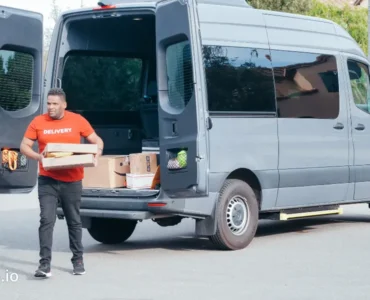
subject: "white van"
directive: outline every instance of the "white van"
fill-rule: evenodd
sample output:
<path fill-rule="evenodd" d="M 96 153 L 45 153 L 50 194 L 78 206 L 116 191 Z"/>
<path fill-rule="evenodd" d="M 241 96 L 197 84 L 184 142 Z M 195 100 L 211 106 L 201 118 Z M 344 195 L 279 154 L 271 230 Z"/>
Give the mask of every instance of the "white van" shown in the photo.
<path fill-rule="evenodd" d="M 255 235 L 259 218 L 283 220 L 318 215 L 341 213 L 341 204 L 370 203 L 370 154 L 369 64 L 361 49 L 345 30 L 331 21 L 304 16 L 253 9 L 243 0 L 195 0 L 137 1 L 121 0 L 63 13 L 53 34 L 44 78 L 43 73 L 43 20 L 40 14 L 0 6 L 0 147 L 18 150 L 26 127 L 35 116 L 46 111 L 46 94 L 51 87 L 61 87 L 66 91 L 69 110 L 80 113 L 89 120 L 105 143 L 105 155 L 127 154 L 145 151 L 146 147 L 158 148 L 161 171 L 161 183 L 158 189 L 141 190 L 121 189 L 84 189 L 81 207 L 84 227 L 100 243 L 119 243 L 129 239 L 139 221 L 152 219 L 161 226 L 174 226 L 184 218 L 196 219 L 196 235 L 209 237 L 218 248 L 235 250 L 247 247 Z M 0 186 L 2 193 L 27 193 L 35 187 L 37 180 L 37 164 L 20 155 L 16 170 L 12 171 L 4 164 L 0 169 Z M 179 151 L 186 151 L 186 164 L 169 164 Z M 59 208 L 57 213 L 61 219 L 64 212 Z"/>

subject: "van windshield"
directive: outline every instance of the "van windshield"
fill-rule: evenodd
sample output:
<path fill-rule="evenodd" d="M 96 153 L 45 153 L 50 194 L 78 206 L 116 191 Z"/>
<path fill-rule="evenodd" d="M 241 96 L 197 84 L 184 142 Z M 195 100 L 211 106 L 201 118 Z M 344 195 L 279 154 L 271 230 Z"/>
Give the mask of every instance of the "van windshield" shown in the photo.
<path fill-rule="evenodd" d="M 104 110 L 127 111 L 137 111 L 139 108 L 139 99 L 141 95 L 142 60 L 137 58 L 119 57 L 75 54 L 68 56 L 65 63 L 62 81 L 62 85 L 67 95 L 68 109 L 75 111 L 100 111 Z"/>

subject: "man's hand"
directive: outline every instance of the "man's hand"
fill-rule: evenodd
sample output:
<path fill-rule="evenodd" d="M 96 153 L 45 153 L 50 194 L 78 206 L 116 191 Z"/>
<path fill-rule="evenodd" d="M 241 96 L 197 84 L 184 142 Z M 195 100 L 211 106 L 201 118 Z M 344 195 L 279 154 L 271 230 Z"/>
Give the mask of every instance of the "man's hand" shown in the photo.
<path fill-rule="evenodd" d="M 98 160 L 98 159 L 102 154 L 102 149 L 98 148 L 98 150 L 97 154 L 94 155 L 95 159 Z"/>
<path fill-rule="evenodd" d="M 94 132 L 86 138 L 89 143 L 93 144 L 97 144 L 98 146 L 98 152 L 95 156 L 96 163 L 97 161 L 102 154 L 103 152 L 104 144 L 101 138 Z"/>
<path fill-rule="evenodd" d="M 28 157 L 28 158 L 36 160 L 40 162 L 42 162 L 43 154 L 40 154 L 34 151 L 32 148 L 34 141 L 31 140 L 27 138 L 23 138 L 22 143 L 21 141 L 20 149 L 21 153 Z"/>
<path fill-rule="evenodd" d="M 39 154 L 38 161 L 42 162 L 43 158 L 47 157 L 46 156 L 46 154 L 44 150 L 43 152 Z"/>
<path fill-rule="evenodd" d="M 36 159 L 40 162 L 42 162 L 42 161 L 44 157 L 44 155 L 43 154 L 39 154 L 38 159 Z"/>

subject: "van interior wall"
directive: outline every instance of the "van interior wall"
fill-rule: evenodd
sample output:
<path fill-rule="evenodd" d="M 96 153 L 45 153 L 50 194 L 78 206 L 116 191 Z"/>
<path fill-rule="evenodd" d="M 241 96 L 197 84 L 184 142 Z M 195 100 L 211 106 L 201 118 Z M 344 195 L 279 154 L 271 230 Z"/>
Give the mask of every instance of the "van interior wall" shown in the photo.
<path fill-rule="evenodd" d="M 91 18 L 73 21 L 68 25 L 61 54 L 65 57 L 64 62 L 62 81 L 62 86 L 67 95 L 68 109 L 81 114 L 90 122 L 105 143 L 104 155 L 111 155 L 137 153 L 142 152 L 143 147 L 148 146 L 158 148 L 158 118 L 155 55 L 155 24 L 154 15 L 127 15 L 127 16 L 103 18 Z"/>

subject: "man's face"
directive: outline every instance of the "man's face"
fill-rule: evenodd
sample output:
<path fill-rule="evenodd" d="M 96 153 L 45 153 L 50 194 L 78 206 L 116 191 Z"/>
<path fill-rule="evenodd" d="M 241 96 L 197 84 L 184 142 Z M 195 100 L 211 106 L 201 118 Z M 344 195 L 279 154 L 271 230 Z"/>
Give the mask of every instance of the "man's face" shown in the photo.
<path fill-rule="evenodd" d="M 48 96 L 47 105 L 48 113 L 51 118 L 56 119 L 60 119 L 64 114 L 64 112 L 66 108 L 67 107 L 66 102 L 62 96 L 53 95 L 49 95 L 51 96 Z"/>

